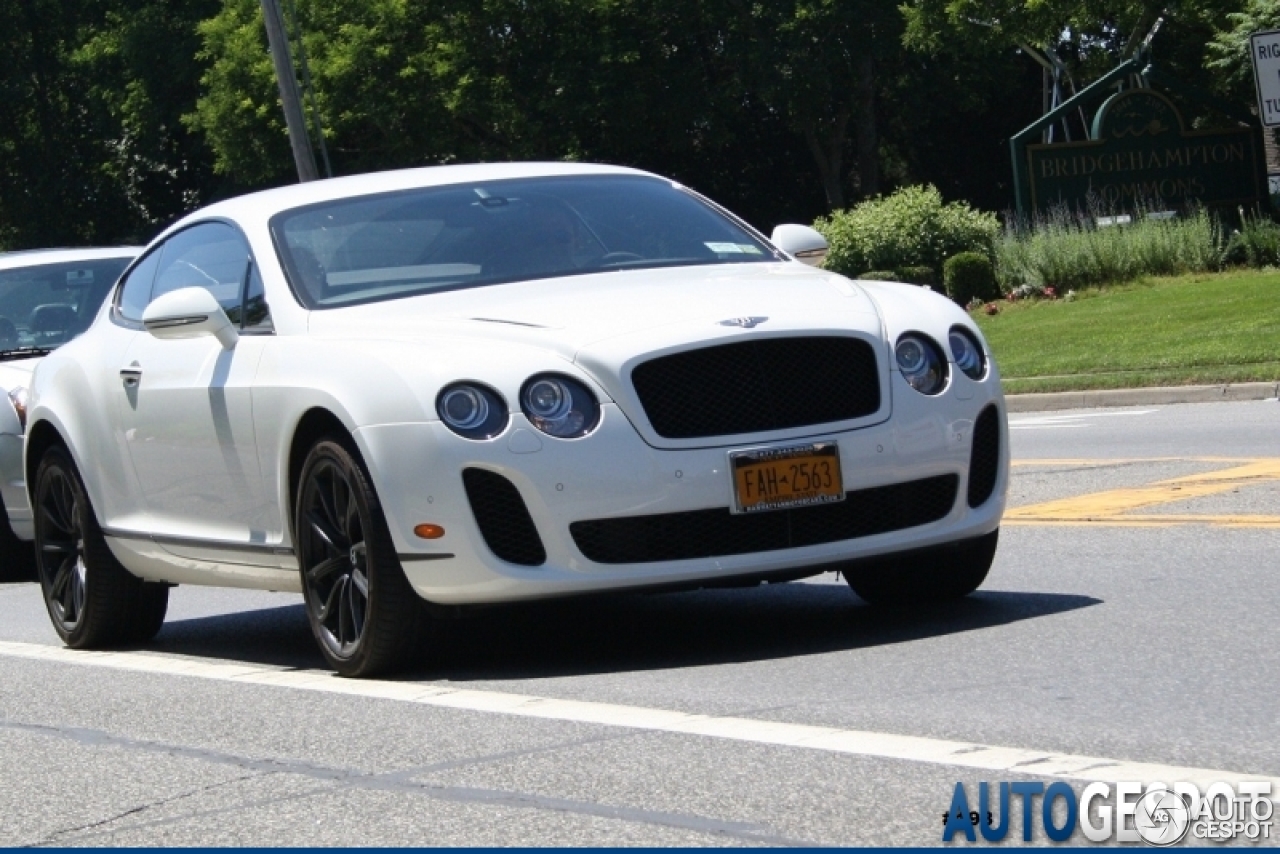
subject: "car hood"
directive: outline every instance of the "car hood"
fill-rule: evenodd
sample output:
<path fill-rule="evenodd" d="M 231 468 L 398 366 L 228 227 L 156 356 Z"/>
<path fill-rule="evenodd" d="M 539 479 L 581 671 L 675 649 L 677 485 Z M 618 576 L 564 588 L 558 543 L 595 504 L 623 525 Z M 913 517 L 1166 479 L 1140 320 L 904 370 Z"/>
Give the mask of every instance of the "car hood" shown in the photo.
<path fill-rule="evenodd" d="M 0 361 L 0 389 L 6 392 L 18 387 L 25 387 L 29 385 L 32 372 L 42 357 L 32 357 L 7 361 Z"/>
<path fill-rule="evenodd" d="M 840 276 L 791 262 L 623 271 L 495 285 L 350 307 L 341 311 L 314 311 L 309 322 L 312 334 L 408 340 L 438 340 L 442 335 L 534 346 L 579 362 L 612 359 L 739 335 L 748 329 L 771 333 L 826 330 L 851 331 L 879 337 L 882 325 L 874 303 L 860 287 Z"/>
<path fill-rule="evenodd" d="M 631 380 L 631 369 L 650 358 L 749 337 L 786 337 L 798 335 L 852 335 L 873 341 L 882 365 L 889 364 L 878 307 L 862 287 L 842 277 L 794 263 L 755 263 L 736 265 L 622 271 L 531 281 L 440 293 L 330 311 L 313 311 L 310 321 L 311 334 L 360 341 L 363 352 L 385 351 L 388 365 L 420 361 L 393 355 L 392 350 L 405 344 L 430 346 L 435 357 L 421 362 L 438 366 L 443 355 L 454 366 L 452 379 L 465 364 L 467 375 L 492 384 L 514 398 L 521 382 L 534 372 L 561 369 L 570 361 L 615 402 L 651 445 L 665 447 L 699 447 L 708 439 L 668 440 L 658 435 L 649 424 Z M 888 394 L 876 413 L 843 424 L 852 427 L 884 421 L 890 411 Z M 763 440 L 803 434 L 804 429 L 734 438 Z M 495 379 L 506 372 L 508 383 Z"/>

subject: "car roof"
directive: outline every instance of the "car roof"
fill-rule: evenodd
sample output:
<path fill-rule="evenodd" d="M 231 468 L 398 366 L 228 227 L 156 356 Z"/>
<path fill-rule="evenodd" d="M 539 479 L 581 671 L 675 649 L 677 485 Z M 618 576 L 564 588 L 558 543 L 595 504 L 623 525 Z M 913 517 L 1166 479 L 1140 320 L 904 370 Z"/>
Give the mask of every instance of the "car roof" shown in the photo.
<path fill-rule="evenodd" d="M 0 253 L 0 271 L 4 271 L 55 264 L 105 260 L 118 258 L 131 259 L 141 253 L 142 247 L 122 246 L 118 247 L 62 248 L 34 249 Z"/>
<path fill-rule="evenodd" d="M 521 162 L 435 166 L 370 173 L 316 180 L 257 192 L 214 203 L 197 211 L 166 229 L 166 233 L 198 220 L 220 217 L 237 218 L 248 216 L 254 219 L 270 216 L 277 212 L 316 203 L 366 195 L 437 186 L 523 178 L 613 174 L 660 177 L 640 170 L 608 165 L 556 162 Z"/>

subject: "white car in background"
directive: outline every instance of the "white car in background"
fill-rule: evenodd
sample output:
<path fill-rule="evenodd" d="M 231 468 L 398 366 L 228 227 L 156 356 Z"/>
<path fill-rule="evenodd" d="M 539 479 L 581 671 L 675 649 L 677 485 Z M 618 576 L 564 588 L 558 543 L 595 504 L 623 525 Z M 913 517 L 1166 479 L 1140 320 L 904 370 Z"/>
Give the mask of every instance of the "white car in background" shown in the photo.
<path fill-rule="evenodd" d="M 635 589 L 670 589 L 789 580 L 840 568 L 855 592 L 874 603 L 942 599 L 967 595 L 983 581 L 993 558 L 1007 486 L 1006 416 L 997 371 L 980 333 L 965 311 L 927 288 L 856 281 L 814 268 L 827 244 L 806 226 L 779 226 L 771 241 L 706 199 L 666 178 L 619 167 L 555 163 L 435 167 L 317 181 L 227 200 L 198 211 L 161 234 L 128 270 L 93 328 L 40 363 L 31 386 L 26 461 L 42 587 L 54 628 L 74 648 L 141 642 L 160 630 L 171 584 L 208 584 L 301 592 L 318 647 L 338 672 L 359 677 L 399 666 L 418 651 L 431 603 L 459 606 Z"/>
<path fill-rule="evenodd" d="M 27 395 L 31 373 L 40 358 L 87 329 L 119 275 L 141 250 L 137 247 L 36 250 L 0 253 L 0 391 L 8 400 L 0 403 L 0 502 L 0 580 L 21 577 L 32 568 L 32 523 L 24 480 L 22 451 Z"/>

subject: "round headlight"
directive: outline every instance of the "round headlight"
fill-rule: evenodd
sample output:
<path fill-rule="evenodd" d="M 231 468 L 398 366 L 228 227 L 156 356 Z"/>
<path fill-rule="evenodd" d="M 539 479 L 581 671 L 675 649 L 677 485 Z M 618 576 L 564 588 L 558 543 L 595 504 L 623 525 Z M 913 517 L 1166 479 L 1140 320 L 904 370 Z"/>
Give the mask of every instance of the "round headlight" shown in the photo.
<path fill-rule="evenodd" d="M 588 434 L 598 423 L 601 411 L 594 396 L 582 383 L 570 378 L 557 375 L 540 375 L 531 378 L 525 383 L 520 396 L 522 410 L 531 423 L 542 432 L 557 438 L 575 438 Z"/>
<path fill-rule="evenodd" d="M 441 420 L 454 432 L 468 439 L 489 439 L 501 433 L 507 423 L 507 412 L 505 404 L 495 392 L 478 384 L 462 382 L 453 384 L 443 389 L 437 398 L 436 407 Z"/>
<path fill-rule="evenodd" d="M 923 394 L 930 395 L 938 394 L 945 385 L 947 377 L 947 362 L 941 355 L 939 348 L 929 339 L 917 333 L 907 333 L 900 337 L 895 349 L 897 364 L 904 378 L 912 387 Z"/>
<path fill-rule="evenodd" d="M 972 380 L 980 380 L 985 372 L 985 359 L 982 349 L 970 332 L 961 328 L 954 328 L 949 334 L 949 344 L 956 367 Z"/>

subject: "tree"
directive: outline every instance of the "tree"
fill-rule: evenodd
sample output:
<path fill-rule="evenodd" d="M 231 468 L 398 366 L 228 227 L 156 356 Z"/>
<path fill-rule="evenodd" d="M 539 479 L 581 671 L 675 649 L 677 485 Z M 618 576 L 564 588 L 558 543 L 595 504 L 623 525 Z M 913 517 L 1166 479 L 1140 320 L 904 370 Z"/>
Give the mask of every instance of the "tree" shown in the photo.
<path fill-rule="evenodd" d="M 192 133 L 180 120 L 198 94 L 201 66 L 197 58 L 199 39 L 196 24 L 216 11 L 219 0 L 112 0 L 98 26 L 82 31 L 82 43 L 70 57 L 71 65 L 92 82 L 82 96 L 107 113 L 113 136 L 113 156 L 102 168 L 124 192 L 142 230 L 148 233 L 227 189 L 213 176 L 211 155 L 203 137 Z"/>
<path fill-rule="evenodd" d="M 858 195 L 871 196 L 880 191 L 880 143 L 876 100 L 882 72 L 896 72 L 903 19 L 892 4 L 873 0 L 795 0 L 754 5 L 748 18 L 750 51 L 736 58 L 748 72 L 750 85 L 801 134 L 811 155 L 831 211 L 845 207 L 849 182 L 845 165 L 851 137 Z"/>
<path fill-rule="evenodd" d="M 191 72 L 195 20 L 207 13 L 213 0 L 16 0 L 0 5 L 0 240 L 14 248 L 144 240 L 163 223 L 193 206 L 207 194 L 209 174 L 202 141 L 185 133 L 178 119 L 185 101 L 193 97 L 198 75 Z"/>
<path fill-rule="evenodd" d="M 1217 73 L 1216 87 L 1219 91 L 1243 104 L 1251 106 L 1255 105 L 1255 87 L 1252 64 L 1249 54 L 1249 36 L 1256 32 L 1280 29 L 1280 5 L 1272 0 L 1246 0 L 1242 10 L 1226 13 L 1225 20 L 1228 26 L 1220 28 L 1208 44 L 1206 66 Z"/>
<path fill-rule="evenodd" d="M 92 82 L 68 62 L 76 46 L 77 22 L 91 11 L 84 2 L 49 0 L 15 0 L 0 5 L 0 238 L 13 249 L 50 244 L 74 245 L 87 242 L 108 223 L 131 218 L 127 199 L 100 166 L 111 158 L 111 130 L 104 111 L 78 97 Z"/>

